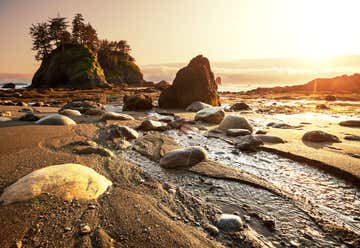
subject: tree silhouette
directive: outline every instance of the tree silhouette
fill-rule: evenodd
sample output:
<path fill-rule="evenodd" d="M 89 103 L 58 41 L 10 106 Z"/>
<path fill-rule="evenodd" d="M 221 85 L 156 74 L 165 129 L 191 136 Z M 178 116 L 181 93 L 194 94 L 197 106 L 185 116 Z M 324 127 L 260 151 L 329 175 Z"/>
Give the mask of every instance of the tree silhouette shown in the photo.
<path fill-rule="evenodd" d="M 73 20 L 72 23 L 72 36 L 73 42 L 80 44 L 84 43 L 83 42 L 83 36 L 85 24 L 84 23 L 84 19 L 82 15 L 82 14 L 79 13 L 75 15 Z"/>
<path fill-rule="evenodd" d="M 51 41 L 51 37 L 50 37 L 48 24 L 45 22 L 41 22 L 43 23 L 33 24 L 30 28 L 30 34 L 32 38 L 33 45 L 32 50 L 37 51 L 35 58 L 37 60 L 42 60 L 48 56 L 52 49 Z"/>
<path fill-rule="evenodd" d="M 83 35 L 82 40 L 83 38 L 83 44 L 90 48 L 91 50 L 96 51 L 98 50 L 99 46 L 99 42 L 96 30 L 92 27 L 90 23 L 89 23 L 84 26 Z"/>
<path fill-rule="evenodd" d="M 62 43 L 64 37 L 68 35 L 64 34 L 67 32 L 68 23 L 66 20 L 66 18 L 60 17 L 56 17 L 54 18 L 50 18 L 49 21 L 49 32 L 51 40 L 54 42 L 57 47 L 59 47 Z"/>

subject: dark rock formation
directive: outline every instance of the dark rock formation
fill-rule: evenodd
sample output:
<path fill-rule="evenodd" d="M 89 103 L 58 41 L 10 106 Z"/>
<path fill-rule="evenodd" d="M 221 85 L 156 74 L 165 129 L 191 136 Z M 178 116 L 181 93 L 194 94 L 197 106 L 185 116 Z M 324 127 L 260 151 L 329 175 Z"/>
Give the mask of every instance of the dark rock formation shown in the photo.
<path fill-rule="evenodd" d="M 105 79 L 104 73 L 97 60 L 96 55 L 89 48 L 76 44 L 66 44 L 63 46 L 53 50 L 51 54 L 43 60 L 40 67 L 33 77 L 31 87 L 34 88 L 78 88 L 85 89 L 83 88 L 111 87 L 110 86 Z"/>
<path fill-rule="evenodd" d="M 147 110 L 152 109 L 153 105 L 152 104 L 152 99 L 150 96 L 146 95 L 135 95 L 129 96 L 125 95 L 123 99 L 123 104 L 124 102 L 123 109 L 125 111 L 136 111 Z"/>
<path fill-rule="evenodd" d="M 171 85 L 172 84 L 166 81 L 163 80 L 159 82 L 154 85 L 155 88 L 162 91 L 163 90 L 164 90 L 170 87 Z"/>
<path fill-rule="evenodd" d="M 3 85 L 2 88 L 13 89 L 14 89 L 16 85 L 13 83 L 7 83 Z"/>
<path fill-rule="evenodd" d="M 211 70 L 209 60 L 201 55 L 199 55 L 190 61 L 189 65 L 179 70 L 171 87 L 164 90 L 161 94 L 159 100 L 159 106 L 162 108 L 184 108 L 196 101 L 200 101 L 215 106 L 219 106 L 220 102 L 215 81 L 213 72 Z"/>
<path fill-rule="evenodd" d="M 230 111 L 236 111 L 249 110 L 251 109 L 250 106 L 243 102 L 241 102 L 233 104 L 230 108 Z"/>
<path fill-rule="evenodd" d="M 59 110 L 60 112 L 66 109 L 70 109 L 79 111 L 81 114 L 90 115 L 99 115 L 103 114 L 104 108 L 102 104 L 91 101 L 86 100 L 84 101 L 75 101 L 68 103 L 65 105 Z"/>
<path fill-rule="evenodd" d="M 360 120 L 346 120 L 348 121 L 343 121 L 339 123 L 340 126 L 351 127 L 360 127 Z"/>
<path fill-rule="evenodd" d="M 319 130 L 315 131 L 310 131 L 304 134 L 303 138 L 303 141 L 318 142 L 326 142 L 341 143 L 340 139 L 336 136 Z"/>

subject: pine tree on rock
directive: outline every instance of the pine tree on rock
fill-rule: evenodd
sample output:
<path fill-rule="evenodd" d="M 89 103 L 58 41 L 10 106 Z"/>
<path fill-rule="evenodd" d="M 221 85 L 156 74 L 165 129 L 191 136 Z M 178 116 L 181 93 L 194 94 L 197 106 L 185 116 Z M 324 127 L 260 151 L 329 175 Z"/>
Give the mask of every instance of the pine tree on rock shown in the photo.
<path fill-rule="evenodd" d="M 49 32 L 49 27 L 47 23 L 46 22 L 42 22 L 31 26 L 30 30 L 30 34 L 32 38 L 33 44 L 32 50 L 37 51 L 35 58 L 37 60 L 42 60 L 48 56 L 52 50 L 53 48 L 51 44 L 51 38 Z"/>

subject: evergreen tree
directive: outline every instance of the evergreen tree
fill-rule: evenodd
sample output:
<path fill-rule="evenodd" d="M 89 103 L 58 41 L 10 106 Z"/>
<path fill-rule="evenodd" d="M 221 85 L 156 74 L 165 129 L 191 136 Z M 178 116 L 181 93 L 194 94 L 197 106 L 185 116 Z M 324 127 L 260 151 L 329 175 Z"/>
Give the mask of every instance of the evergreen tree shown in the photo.
<path fill-rule="evenodd" d="M 51 41 L 48 24 L 45 22 L 41 22 L 43 23 L 33 24 L 30 28 L 30 34 L 32 38 L 33 45 L 32 50 L 37 51 L 35 58 L 37 60 L 42 60 L 47 56 L 49 55 L 52 49 Z"/>
<path fill-rule="evenodd" d="M 90 23 L 88 23 L 88 24 L 84 26 L 84 30 L 82 40 L 83 38 L 83 44 L 95 51 L 97 51 L 99 47 L 99 42 L 96 30 L 92 27 Z"/>
<path fill-rule="evenodd" d="M 54 42 L 57 47 L 59 47 L 62 43 L 62 39 L 67 31 L 68 23 L 66 20 L 66 18 L 61 17 L 57 17 L 55 18 L 50 18 L 49 21 L 49 32 L 51 40 Z"/>
<path fill-rule="evenodd" d="M 74 42 L 81 44 L 83 43 L 83 36 L 85 24 L 84 23 L 84 19 L 82 15 L 82 14 L 79 13 L 75 15 L 73 20 L 72 23 L 72 38 Z"/>

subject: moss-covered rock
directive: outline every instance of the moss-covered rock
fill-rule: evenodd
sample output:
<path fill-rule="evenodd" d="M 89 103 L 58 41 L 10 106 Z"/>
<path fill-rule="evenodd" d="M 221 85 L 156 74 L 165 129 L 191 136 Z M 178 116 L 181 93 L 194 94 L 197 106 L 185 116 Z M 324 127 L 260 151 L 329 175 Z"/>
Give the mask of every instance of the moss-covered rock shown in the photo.
<path fill-rule="evenodd" d="M 107 52 L 99 51 L 98 58 L 100 64 L 104 71 L 105 77 L 107 81 L 111 83 L 116 85 L 127 84 L 131 85 L 132 84 L 141 84 L 145 83 L 143 76 L 139 67 L 132 61 L 130 61 L 124 57 L 121 53 L 108 51 Z"/>
<path fill-rule="evenodd" d="M 33 77 L 31 87 L 38 88 L 85 88 L 108 87 L 111 86 L 106 82 L 104 72 L 97 60 L 96 54 L 86 47 L 78 44 L 67 44 L 56 49 L 46 58 L 42 62 L 40 67 Z"/>

